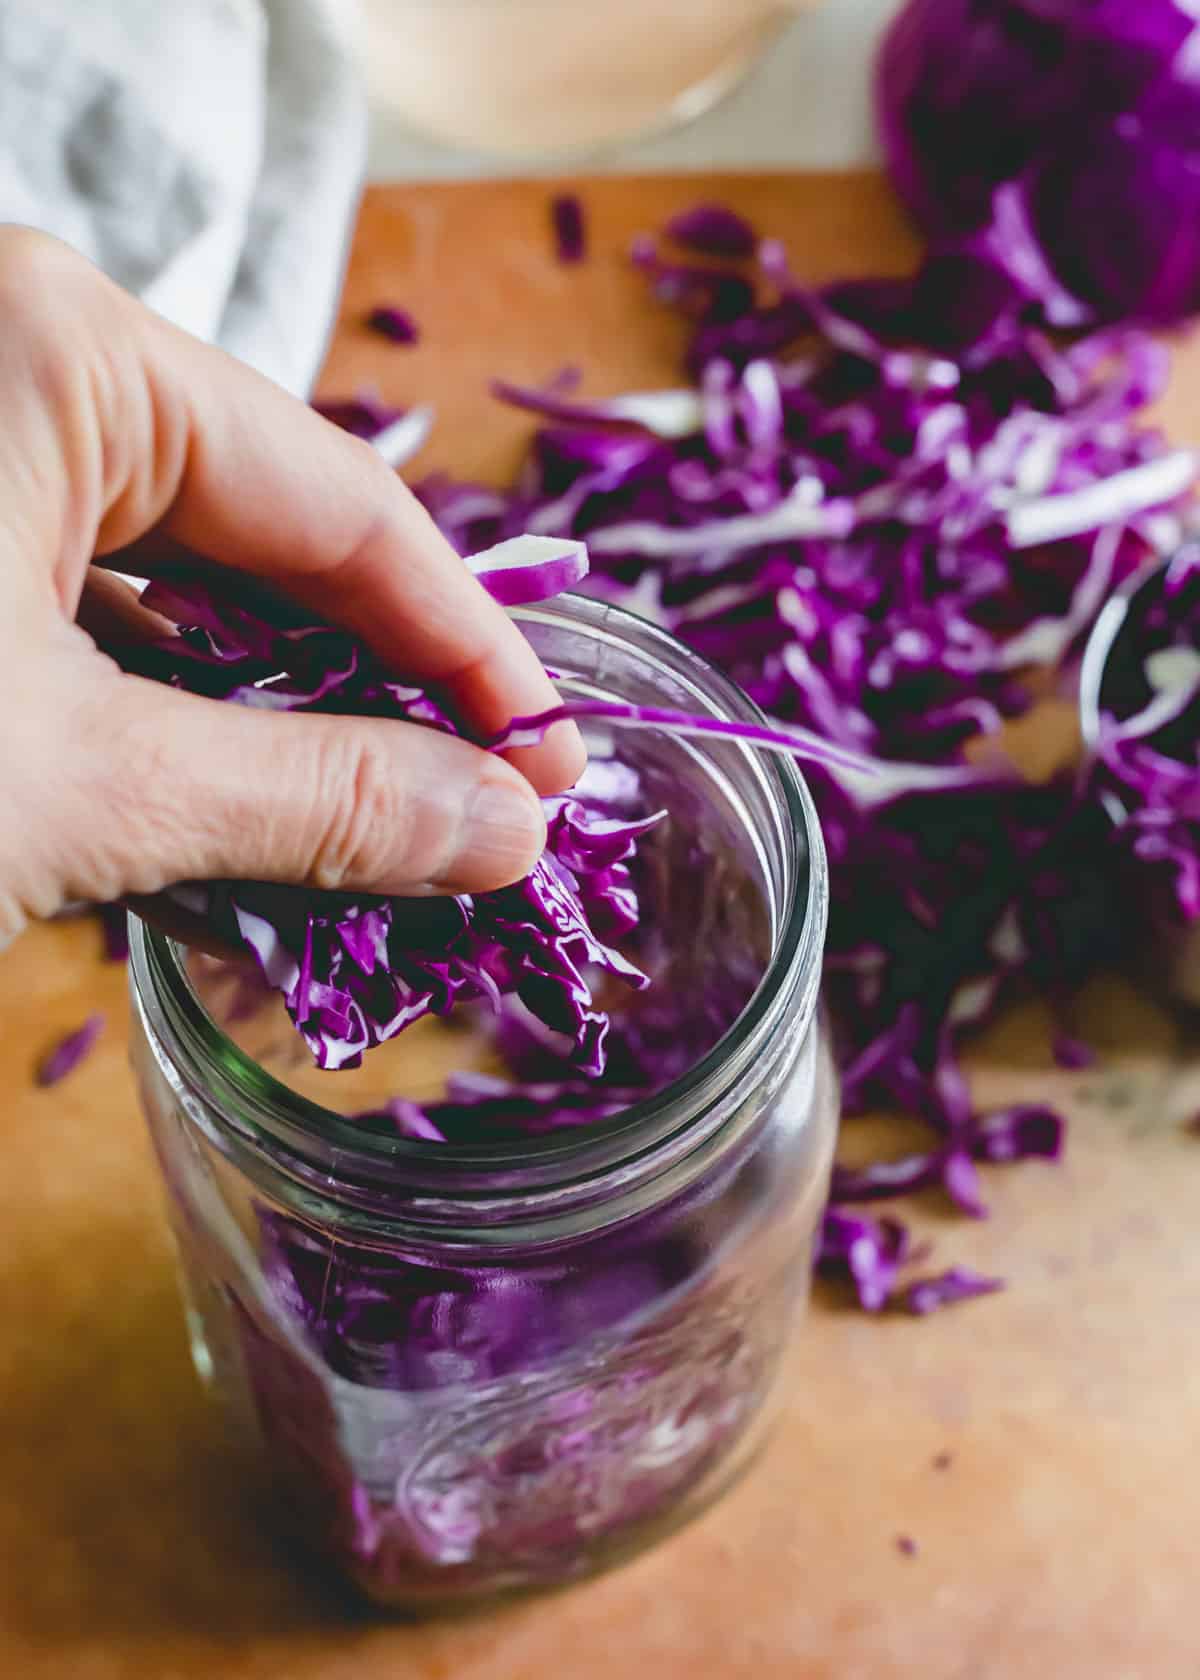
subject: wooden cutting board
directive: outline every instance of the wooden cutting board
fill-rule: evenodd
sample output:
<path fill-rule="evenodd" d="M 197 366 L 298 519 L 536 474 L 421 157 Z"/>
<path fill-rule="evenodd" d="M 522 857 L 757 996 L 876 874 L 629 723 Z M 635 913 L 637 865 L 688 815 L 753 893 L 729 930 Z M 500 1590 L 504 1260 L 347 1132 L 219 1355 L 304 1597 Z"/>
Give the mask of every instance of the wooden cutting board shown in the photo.
<path fill-rule="evenodd" d="M 822 1297 L 791 1355 L 784 1425 L 759 1471 L 699 1523 L 634 1565 L 569 1593 L 456 1622 L 416 1626 L 377 1621 L 283 1555 L 254 1526 L 243 1481 L 190 1375 L 155 1173 L 125 1062 L 123 973 L 99 965 L 97 930 L 82 923 L 34 930 L 0 958 L 0 1083 L 4 1096 L 0 1269 L 0 1672 L 32 1680 L 598 1680 L 631 1673 L 681 1680 L 1195 1680 L 1200 1640 L 1191 1620 L 1200 1525 L 1194 1469 L 1200 1433 L 1200 1140 L 1186 1125 L 1200 1110 L 1197 1038 L 1116 982 L 1097 983 L 1081 1004 L 1081 1027 L 1103 1050 L 1099 1067 L 1071 1075 L 1052 1066 L 1045 1017 L 1032 1005 L 1007 1018 L 975 1055 L 976 1089 L 984 1102 L 1052 1098 L 1072 1117 L 1066 1162 L 988 1171 L 991 1221 L 973 1226 L 931 1200 L 916 1211 L 938 1263 L 971 1263 L 1009 1278 L 1007 1293 L 926 1321 L 863 1318 Z M 729 200 L 790 242 L 799 269 L 813 278 L 904 266 L 914 249 L 883 186 L 870 176 L 758 176 L 708 182 L 605 179 L 585 187 L 593 255 L 583 268 L 561 269 L 551 255 L 545 183 L 399 187 L 367 194 L 325 389 L 338 395 L 370 381 L 389 399 L 436 402 L 439 422 L 421 463 L 494 478 L 510 469 L 528 424 L 486 399 L 489 376 L 536 379 L 575 362 L 594 392 L 670 381 L 678 361 L 678 326 L 649 306 L 621 259 L 632 236 L 703 193 Z M 110 1030 L 88 1069 L 49 1093 L 30 1082 L 37 1054 L 97 1005 L 110 1013 Z M 418 349 L 393 348 L 362 330 L 363 311 L 385 300 L 411 307 L 424 332 Z M 1179 437 L 1200 437 L 1200 357 L 1181 356 L 1167 419 Z"/>

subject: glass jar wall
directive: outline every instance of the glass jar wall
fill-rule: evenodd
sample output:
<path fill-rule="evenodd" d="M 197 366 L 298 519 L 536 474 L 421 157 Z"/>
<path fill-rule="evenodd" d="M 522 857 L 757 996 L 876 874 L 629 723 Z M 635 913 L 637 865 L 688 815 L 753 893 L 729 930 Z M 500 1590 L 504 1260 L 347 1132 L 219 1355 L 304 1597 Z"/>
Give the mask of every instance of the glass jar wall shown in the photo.
<path fill-rule="evenodd" d="M 176 1233 L 196 1366 L 270 1470 L 290 1532 L 328 1555 L 377 1601 L 417 1609 L 571 1580 L 636 1551 L 703 1508 L 752 1459 L 768 1428 L 785 1350 L 804 1301 L 835 1134 L 835 1084 L 817 998 L 827 898 L 823 848 L 811 802 L 794 767 L 731 742 L 683 743 L 651 731 L 591 732 L 592 776 L 629 778 L 645 805 L 668 813 L 642 844 L 637 959 L 653 976 L 647 991 L 611 1000 L 613 1065 L 634 1045 L 659 1068 L 659 1086 L 624 1092 L 618 1112 L 535 1137 L 488 1131 L 450 1143 L 420 1141 L 346 1116 L 437 1096 L 447 1071 L 492 1065 L 495 1026 L 483 1015 L 410 1029 L 351 1073 L 322 1073 L 303 1064 L 303 1047 L 271 1003 L 246 1007 L 243 980 L 138 925 L 131 964 L 139 1027 L 134 1057 Z M 570 600 L 518 615 L 564 689 L 733 717 L 756 715 L 739 691 L 659 631 L 597 602 Z"/>

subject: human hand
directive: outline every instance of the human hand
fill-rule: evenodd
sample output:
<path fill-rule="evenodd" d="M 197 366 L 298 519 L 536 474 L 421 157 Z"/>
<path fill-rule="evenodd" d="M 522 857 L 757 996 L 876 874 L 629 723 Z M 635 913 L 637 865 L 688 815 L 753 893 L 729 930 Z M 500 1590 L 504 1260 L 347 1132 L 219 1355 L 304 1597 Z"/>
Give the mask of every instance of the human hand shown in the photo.
<path fill-rule="evenodd" d="M 556 727 L 541 745 L 500 759 L 466 742 L 401 722 L 273 713 L 197 697 L 121 673 L 87 633 L 162 631 L 126 583 L 93 561 L 141 576 L 188 551 L 265 580 L 361 636 L 402 676 L 446 690 L 468 723 L 485 735 L 556 702 L 551 683 L 524 638 L 476 582 L 399 480 L 370 449 L 242 365 L 171 327 L 112 284 L 69 248 L 27 229 L 0 229 L 0 885 L 0 942 L 68 902 L 153 894 L 182 879 L 248 878 L 395 894 L 485 890 L 521 877 L 533 865 L 545 838 L 538 796 L 568 787 L 583 767 L 583 746 L 573 725 Z"/>

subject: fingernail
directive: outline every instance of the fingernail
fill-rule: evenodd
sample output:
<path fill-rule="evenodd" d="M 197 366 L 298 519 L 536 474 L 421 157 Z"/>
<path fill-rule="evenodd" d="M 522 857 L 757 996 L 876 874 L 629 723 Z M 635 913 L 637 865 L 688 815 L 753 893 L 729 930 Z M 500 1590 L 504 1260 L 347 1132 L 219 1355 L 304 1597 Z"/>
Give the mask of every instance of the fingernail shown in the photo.
<path fill-rule="evenodd" d="M 587 762 L 587 749 L 582 732 L 574 721 L 567 720 L 553 728 L 547 738 L 552 739 L 565 767 L 563 774 L 572 786 L 582 774 Z"/>
<path fill-rule="evenodd" d="M 529 778 L 539 791 L 545 794 L 557 793 L 575 785 L 587 764 L 587 752 L 584 739 L 575 722 L 568 720 L 553 725 L 539 745 L 513 749 L 503 754 L 506 760 Z"/>
<path fill-rule="evenodd" d="M 436 879 L 439 886 L 457 891 L 483 891 L 506 885 L 529 873 L 545 844 L 545 823 L 541 806 L 531 786 L 515 777 L 482 780 L 465 805 L 454 854 Z"/>

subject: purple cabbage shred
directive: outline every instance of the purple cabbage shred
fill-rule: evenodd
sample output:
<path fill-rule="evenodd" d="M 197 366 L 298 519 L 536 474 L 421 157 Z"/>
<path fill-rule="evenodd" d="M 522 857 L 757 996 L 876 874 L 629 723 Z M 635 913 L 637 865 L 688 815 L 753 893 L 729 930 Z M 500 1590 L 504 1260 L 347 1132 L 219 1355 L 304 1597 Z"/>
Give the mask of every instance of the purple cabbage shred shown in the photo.
<path fill-rule="evenodd" d="M 1082 1070 L 1092 1067 L 1096 1061 L 1096 1053 L 1091 1045 L 1075 1036 L 1064 1032 L 1059 1032 L 1054 1038 L 1052 1045 L 1053 1057 L 1058 1066 L 1070 1070 Z"/>
<path fill-rule="evenodd" d="M 371 331 L 395 344 L 406 346 L 414 345 L 419 341 L 420 333 L 416 322 L 410 313 L 396 306 L 382 305 L 371 310 L 367 318 L 367 325 Z"/>
<path fill-rule="evenodd" d="M 314 404 L 317 411 L 342 429 L 367 441 L 372 441 L 403 415 L 403 410 L 387 405 L 370 392 L 364 392 L 353 398 L 321 401 Z"/>
<path fill-rule="evenodd" d="M 99 905 L 97 912 L 101 927 L 105 960 L 115 963 L 127 961 L 129 953 L 128 926 L 128 913 L 123 903 Z"/>
<path fill-rule="evenodd" d="M 758 237 L 752 225 L 737 212 L 722 204 L 702 203 L 677 214 L 668 221 L 665 230 L 669 238 L 679 245 L 704 255 L 743 260 L 753 255 L 758 243 Z"/>
<path fill-rule="evenodd" d="M 848 1282 L 852 1286 L 860 1306 L 867 1311 L 880 1311 L 886 1306 L 895 1289 L 900 1268 L 909 1256 L 911 1244 L 906 1227 L 898 1220 L 888 1217 L 877 1219 L 832 1206 L 825 1213 L 819 1238 L 816 1260 L 818 1273 L 828 1278 Z"/>
<path fill-rule="evenodd" d="M 912 1281 L 906 1288 L 904 1298 L 907 1309 L 912 1315 L 925 1316 L 944 1307 L 1000 1291 L 1004 1286 L 1001 1280 L 956 1267 L 937 1275 Z"/>
<path fill-rule="evenodd" d="M 556 254 L 559 261 L 566 265 L 578 264 L 584 260 L 586 253 L 586 227 L 581 199 L 574 193 L 564 193 L 554 197 L 550 207 Z"/>
<path fill-rule="evenodd" d="M 66 1035 L 45 1055 L 37 1069 L 37 1085 L 44 1087 L 56 1085 L 76 1069 L 90 1054 L 103 1032 L 106 1024 L 105 1016 L 100 1011 L 91 1015 L 77 1028 Z"/>
<path fill-rule="evenodd" d="M 426 406 L 405 410 L 388 406 L 371 392 L 360 392 L 355 398 L 324 401 L 315 404 L 316 410 L 340 428 L 371 443 L 388 464 L 395 468 L 403 467 L 423 446 L 432 428 L 434 411 Z"/>

